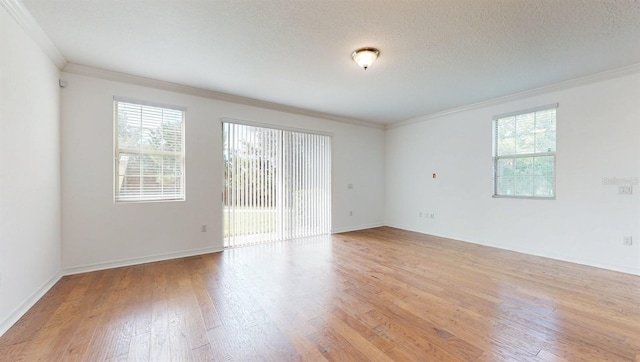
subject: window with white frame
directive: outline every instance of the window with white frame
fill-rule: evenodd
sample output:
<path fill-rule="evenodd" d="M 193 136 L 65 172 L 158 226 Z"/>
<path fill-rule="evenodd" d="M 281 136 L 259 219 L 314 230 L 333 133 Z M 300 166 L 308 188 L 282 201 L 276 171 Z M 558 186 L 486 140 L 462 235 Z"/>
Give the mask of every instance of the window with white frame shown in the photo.
<path fill-rule="evenodd" d="M 543 199 L 555 199 L 556 124 L 557 103 L 533 109 L 496 116 L 493 121 L 494 147 L 494 197 L 538 198 Z"/>
<path fill-rule="evenodd" d="M 146 102 L 114 97 L 114 172 L 115 176 L 114 197 L 115 202 L 135 202 L 185 200 L 184 173 L 184 135 L 185 109 L 180 107 L 161 105 Z"/>

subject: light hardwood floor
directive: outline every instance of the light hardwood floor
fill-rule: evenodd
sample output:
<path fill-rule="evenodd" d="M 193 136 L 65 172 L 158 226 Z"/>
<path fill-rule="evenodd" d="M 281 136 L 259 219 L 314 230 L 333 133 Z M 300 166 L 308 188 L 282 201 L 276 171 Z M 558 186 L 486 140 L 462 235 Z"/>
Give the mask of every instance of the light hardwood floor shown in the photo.
<path fill-rule="evenodd" d="M 376 361 L 405 360 L 438 361 L 640 361 L 640 277 L 398 230 L 383 228 L 234 249 L 225 252 L 63 277 L 25 316 L 0 339 L 0 361 L 65 360 L 155 360 L 287 361 L 291 360 Z"/>

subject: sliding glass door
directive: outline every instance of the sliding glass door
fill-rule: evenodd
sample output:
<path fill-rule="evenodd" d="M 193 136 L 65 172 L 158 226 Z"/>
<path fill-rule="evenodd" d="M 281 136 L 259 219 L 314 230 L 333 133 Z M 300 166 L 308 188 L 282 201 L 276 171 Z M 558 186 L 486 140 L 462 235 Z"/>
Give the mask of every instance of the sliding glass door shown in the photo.
<path fill-rule="evenodd" d="M 331 137 L 323 135 L 260 127 L 223 121 L 224 191 L 223 195 L 224 215 L 224 230 L 225 246 L 229 247 L 330 233 L 330 169 L 330 161 Z"/>

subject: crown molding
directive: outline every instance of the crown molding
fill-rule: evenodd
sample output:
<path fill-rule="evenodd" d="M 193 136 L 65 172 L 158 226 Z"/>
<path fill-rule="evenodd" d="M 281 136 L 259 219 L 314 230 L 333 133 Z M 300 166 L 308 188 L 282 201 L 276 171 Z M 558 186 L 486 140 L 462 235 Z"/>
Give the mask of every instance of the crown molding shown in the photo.
<path fill-rule="evenodd" d="M 418 123 L 445 116 L 463 112 L 501 104 L 509 102 L 553 92 L 608 80 L 632 74 L 640 73 L 640 63 L 634 64 L 614 69 L 589 75 L 545 86 L 501 97 L 450 109 L 417 117 L 387 125 L 384 129 L 391 129 L 408 125 Z"/>
<path fill-rule="evenodd" d="M 55 65 L 58 69 L 62 69 L 66 65 L 67 61 L 57 48 L 32 15 L 20 0 L 0 0 L 0 4 L 13 18 L 22 28 L 40 47 Z"/>
<path fill-rule="evenodd" d="M 62 70 L 62 72 L 120 82 L 190 95 L 217 100 L 261 108 L 340 122 L 380 129 L 385 129 L 384 125 L 368 121 L 309 110 L 301 108 L 224 93 L 154 79 L 123 73 L 108 70 L 74 63 L 67 63 Z"/>

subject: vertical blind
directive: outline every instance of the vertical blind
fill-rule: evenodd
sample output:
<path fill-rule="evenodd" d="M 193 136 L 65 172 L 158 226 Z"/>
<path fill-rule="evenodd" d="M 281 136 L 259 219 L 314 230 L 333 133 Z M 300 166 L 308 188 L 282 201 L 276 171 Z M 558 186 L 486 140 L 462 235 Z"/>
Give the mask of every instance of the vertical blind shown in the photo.
<path fill-rule="evenodd" d="M 115 155 L 115 176 L 114 199 L 119 202 L 126 201 L 184 200 L 184 109 L 175 109 L 136 103 L 118 99 L 114 99 Z"/>
<path fill-rule="evenodd" d="M 224 122 L 223 126 L 224 188 L 223 198 L 224 210 L 224 228 L 225 246 L 229 247 L 324 234 L 330 231 L 330 158 L 331 140 L 329 136 L 305 133 Z"/>

